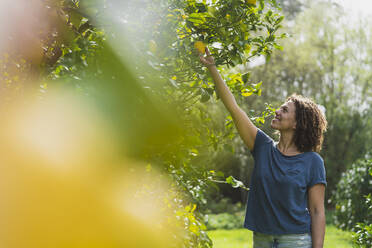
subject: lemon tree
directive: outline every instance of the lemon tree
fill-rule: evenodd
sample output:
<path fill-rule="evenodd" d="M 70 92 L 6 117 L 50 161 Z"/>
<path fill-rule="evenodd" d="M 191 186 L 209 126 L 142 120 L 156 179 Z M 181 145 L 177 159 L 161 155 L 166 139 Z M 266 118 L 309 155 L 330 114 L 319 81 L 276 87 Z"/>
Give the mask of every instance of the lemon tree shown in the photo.
<path fill-rule="evenodd" d="M 58 24 L 51 29 L 48 38 L 40 41 L 45 51 L 43 59 L 39 64 L 41 85 L 35 89 L 41 97 L 55 87 L 64 85 L 91 99 L 107 115 L 126 154 L 147 163 L 150 172 L 153 165 L 162 170 L 162 176 L 171 179 L 168 197 L 162 199 L 173 211 L 169 218 L 177 220 L 175 225 L 185 231 L 185 235 L 174 237 L 182 240 L 182 247 L 211 247 L 212 243 L 206 233 L 202 215 L 198 211 L 199 207 L 206 204 L 205 192 L 217 182 L 227 183 L 235 187 L 246 188 L 240 180 L 206 169 L 215 154 L 231 142 L 235 135 L 231 120 L 214 103 L 219 100 L 214 91 L 214 86 L 198 59 L 198 52 L 203 53 L 208 46 L 230 89 L 240 102 L 252 95 L 261 96 L 261 83 L 251 81 L 250 74 L 231 73 L 228 69 L 249 62 L 254 58 L 262 56 L 269 60 L 274 49 L 281 49 L 278 40 L 286 36 L 279 33 L 283 17 L 275 0 L 214 0 L 210 1 L 192 0 L 183 1 L 173 0 L 144 0 L 139 4 L 137 0 L 119 1 L 114 2 L 93 0 L 85 1 L 49 0 L 46 6 Z M 262 116 L 251 117 L 259 125 L 274 110 L 269 106 Z M 145 191 L 151 194 L 155 190 L 146 184 Z"/>

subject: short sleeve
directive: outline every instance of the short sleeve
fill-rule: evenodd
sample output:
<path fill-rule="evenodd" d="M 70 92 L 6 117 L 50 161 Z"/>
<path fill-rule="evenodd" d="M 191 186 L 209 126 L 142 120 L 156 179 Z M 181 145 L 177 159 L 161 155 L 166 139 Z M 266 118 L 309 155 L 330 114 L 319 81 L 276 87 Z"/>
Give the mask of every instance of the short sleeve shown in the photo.
<path fill-rule="evenodd" d="M 308 188 L 309 188 L 316 184 L 325 184 L 323 185 L 327 186 L 326 178 L 326 174 L 323 159 L 318 155 L 316 155 L 316 159 L 314 159 L 310 168 L 309 177 Z"/>
<path fill-rule="evenodd" d="M 253 149 L 251 152 L 253 156 L 254 157 L 255 157 L 259 149 L 263 146 L 269 144 L 271 144 L 273 141 L 269 136 L 260 129 L 257 129 L 257 132 L 255 141 Z"/>

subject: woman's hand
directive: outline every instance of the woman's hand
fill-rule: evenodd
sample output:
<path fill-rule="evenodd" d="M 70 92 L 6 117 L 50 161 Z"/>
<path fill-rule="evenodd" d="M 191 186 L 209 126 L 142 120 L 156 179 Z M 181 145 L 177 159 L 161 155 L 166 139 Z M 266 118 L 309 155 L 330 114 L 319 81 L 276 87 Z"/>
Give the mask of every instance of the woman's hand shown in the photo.
<path fill-rule="evenodd" d="M 201 63 L 207 67 L 215 66 L 215 62 L 213 56 L 211 56 L 211 55 L 208 48 L 206 46 L 205 51 L 206 56 L 203 56 L 203 54 L 200 54 L 199 56 Z"/>

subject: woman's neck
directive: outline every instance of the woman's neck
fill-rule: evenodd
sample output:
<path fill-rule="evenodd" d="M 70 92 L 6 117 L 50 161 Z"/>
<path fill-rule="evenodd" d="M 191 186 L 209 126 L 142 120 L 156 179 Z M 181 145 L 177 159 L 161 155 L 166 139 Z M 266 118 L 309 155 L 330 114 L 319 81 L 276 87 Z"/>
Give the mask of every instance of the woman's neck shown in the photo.
<path fill-rule="evenodd" d="M 279 142 L 277 146 L 280 151 L 284 154 L 289 155 L 293 155 L 301 153 L 298 149 L 293 140 L 294 132 L 281 132 Z"/>

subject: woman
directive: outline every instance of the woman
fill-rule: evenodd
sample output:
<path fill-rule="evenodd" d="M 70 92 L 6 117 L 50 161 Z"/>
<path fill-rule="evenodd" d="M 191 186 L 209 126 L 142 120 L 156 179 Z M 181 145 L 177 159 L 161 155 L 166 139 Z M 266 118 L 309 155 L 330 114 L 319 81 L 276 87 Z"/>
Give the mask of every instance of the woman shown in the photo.
<path fill-rule="evenodd" d="M 279 142 L 275 143 L 272 139 L 254 125 L 243 110 L 238 105 L 216 68 L 214 59 L 206 48 L 206 57 L 200 55 L 201 62 L 208 68 L 216 86 L 217 92 L 233 119 L 239 133 L 244 142 L 248 147 L 254 158 L 255 164 L 251 179 L 250 191 L 248 198 L 244 227 L 253 231 L 253 247 L 258 248 L 274 247 L 285 248 L 295 247 L 318 248 L 323 247 L 325 228 L 324 191 L 325 193 L 326 179 L 323 161 L 319 154 L 323 140 L 323 134 L 327 125 L 326 119 L 315 103 L 309 99 L 301 96 L 294 95 L 288 98 L 284 104 L 275 112 L 275 117 L 271 123 L 271 127 L 281 132 Z"/>

